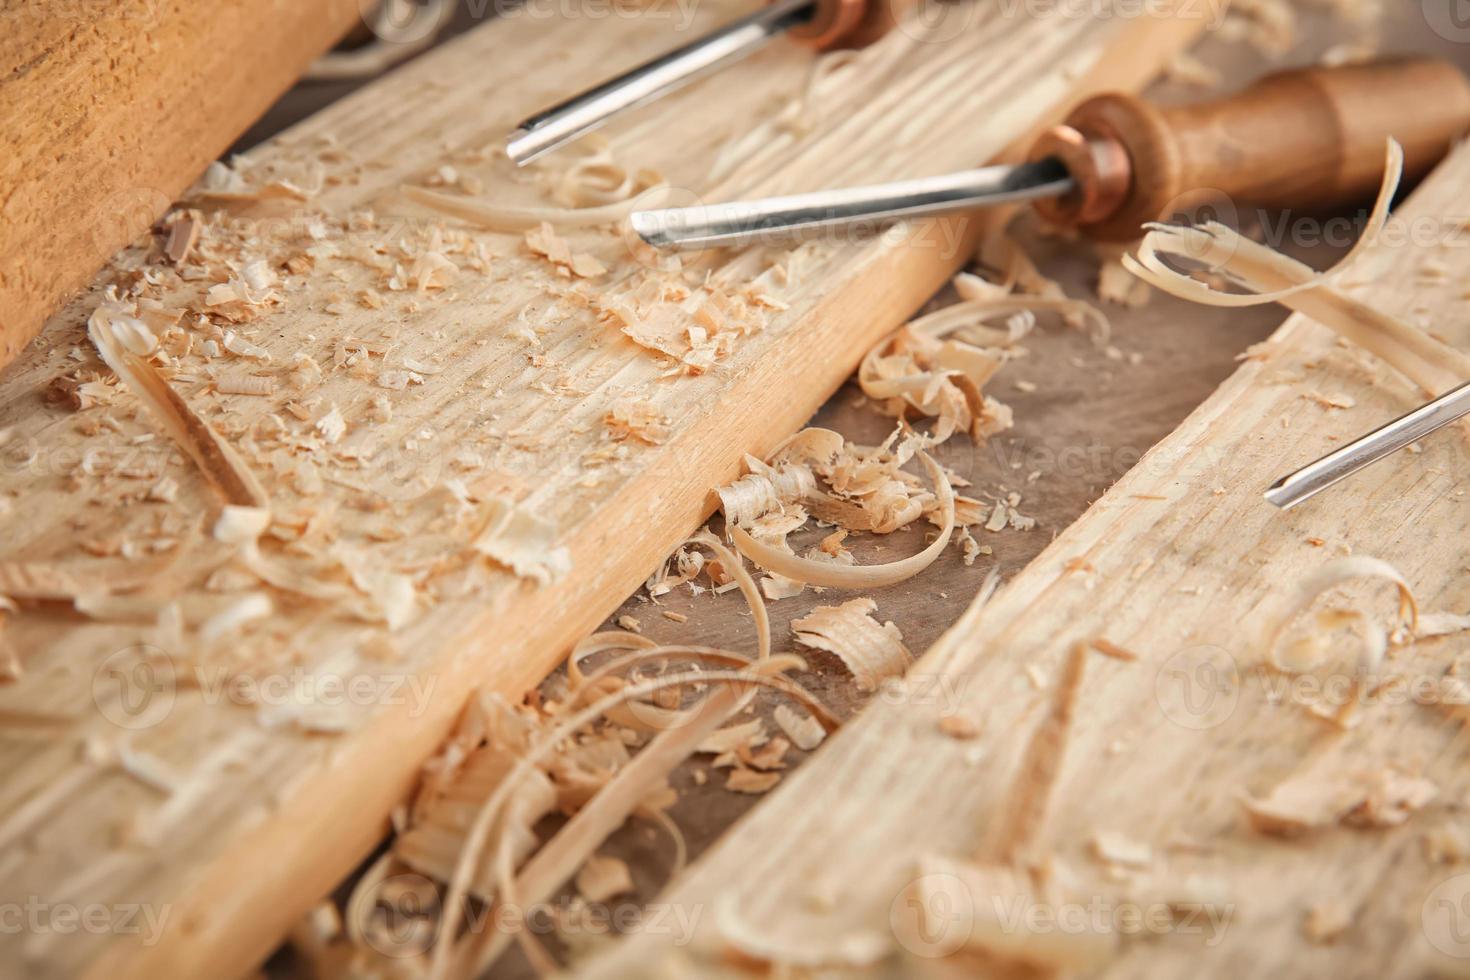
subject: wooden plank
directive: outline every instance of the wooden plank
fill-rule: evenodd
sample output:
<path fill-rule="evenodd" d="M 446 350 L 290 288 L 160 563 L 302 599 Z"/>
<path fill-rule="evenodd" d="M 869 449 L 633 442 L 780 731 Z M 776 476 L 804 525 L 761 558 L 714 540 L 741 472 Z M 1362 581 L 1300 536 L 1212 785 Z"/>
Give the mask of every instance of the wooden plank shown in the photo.
<path fill-rule="evenodd" d="M 1385 670 L 1409 686 L 1361 704 L 1354 727 L 1341 728 L 1308 710 L 1316 682 L 1342 696 L 1354 662 L 1296 686 L 1267 668 L 1264 627 L 1307 574 L 1348 553 L 1384 558 L 1403 571 L 1424 610 L 1462 612 L 1470 602 L 1460 542 L 1466 530 L 1463 433 L 1444 433 L 1288 514 L 1263 504 L 1260 491 L 1276 475 L 1416 403 L 1415 387 L 1343 345 L 1326 329 L 1297 315 L 1273 335 L 1268 354 L 1248 362 L 987 605 L 970 609 L 889 697 L 880 697 L 722 839 L 660 901 L 698 913 L 699 933 L 689 948 L 667 949 L 667 938 L 639 935 L 584 971 L 589 975 L 650 975 L 650 963 L 682 976 L 717 972 L 731 922 L 796 958 L 844 935 L 879 936 L 909 970 L 962 947 L 976 921 L 1008 896 L 962 893 L 918 934 L 911 926 L 923 858 L 974 860 L 1005 808 L 1023 754 L 1073 644 L 1101 636 L 1140 655 L 1135 663 L 1096 657 L 1088 665 L 1048 818 L 1036 831 L 1041 851 L 1066 865 L 1080 882 L 1077 909 L 1101 909 L 1105 923 L 1144 893 L 1143 872 L 1108 874 L 1088 846 L 1097 832 L 1119 832 L 1150 847 L 1156 872 L 1214 882 L 1216 919 L 1198 914 L 1122 939 L 1117 956 L 1090 976 L 1323 974 L 1406 978 L 1456 968 L 1464 963 L 1462 858 L 1432 856 L 1429 841 L 1461 838 L 1467 778 L 1461 722 L 1401 694 L 1438 681 L 1464 644 L 1431 640 L 1399 650 Z M 1353 294 L 1463 346 L 1470 340 L 1464 320 L 1464 193 L 1470 181 L 1470 151 L 1461 148 L 1408 202 L 1398 229 L 1372 248 L 1349 278 Z M 1376 775 L 1391 767 L 1432 780 L 1439 796 L 1401 826 L 1363 830 L 1334 825 L 1291 841 L 1252 830 L 1241 804 L 1310 769 L 1338 776 Z M 1316 943 L 1306 936 L 1314 907 L 1347 915 L 1342 934 Z M 956 741 L 937 729 L 946 713 L 972 718 L 983 730 L 977 741 Z M 1357 402 L 1352 410 L 1326 408 L 1312 392 L 1344 393 Z M 1392 599 L 1360 587 L 1382 621 L 1391 619 Z"/>
<path fill-rule="evenodd" d="M 918 306 L 965 257 L 971 232 L 964 222 L 933 223 L 872 242 L 809 246 L 800 277 L 771 288 L 788 306 L 701 377 L 682 375 L 567 299 L 567 285 L 511 236 L 433 227 L 397 197 L 400 182 L 422 182 L 448 164 L 481 180 L 495 199 L 544 200 L 497 154 L 481 153 L 527 110 L 671 43 L 669 20 L 645 21 L 513 18 L 488 25 L 303 125 L 257 155 L 252 172 L 302 179 L 320 164 L 329 178 L 311 201 L 234 205 L 240 220 L 202 251 L 203 277 L 175 278 L 144 245 L 122 254 L 103 278 L 186 307 L 197 345 L 220 331 L 193 324 L 209 286 L 231 274 L 235 249 L 279 263 L 324 240 L 310 275 L 286 273 L 281 307 L 234 328 L 273 356 L 257 369 L 277 382 L 266 398 L 215 394 L 197 347 L 174 368 L 185 398 L 236 441 L 271 490 L 280 534 L 306 511 L 337 510 L 331 535 L 380 570 L 418 574 L 435 604 L 392 636 L 339 607 L 273 593 L 275 611 L 210 646 L 197 637 L 150 655 L 183 682 L 138 678 L 139 641 L 159 642 L 150 626 L 87 621 L 57 604 L 28 607 L 6 626 L 25 673 L 0 692 L 6 723 L 0 753 L 4 893 L 59 905 L 140 903 L 163 919 L 161 935 L 4 935 L 3 954 L 42 975 L 143 976 L 243 971 L 264 956 L 288 925 L 380 839 L 387 817 L 476 684 L 518 693 L 535 682 L 707 513 L 707 490 L 804 421 L 874 340 Z M 1100 87 L 1136 87 L 1206 22 L 1203 18 L 1013 17 L 979 6 L 963 31 L 943 44 L 905 32 L 860 55 L 842 85 L 821 89 L 799 140 L 769 118 L 808 79 L 809 56 L 782 46 L 611 130 L 613 154 L 711 196 L 947 170 L 992 157 L 1079 96 Z M 6 557 L 136 578 L 139 561 L 107 553 L 127 542 L 193 541 L 217 508 L 203 480 L 171 452 L 126 397 L 94 391 L 106 404 L 77 413 L 40 397 L 80 369 L 107 376 L 83 346 L 82 323 L 98 300 L 96 291 L 51 322 L 47 342 L 18 361 L 0 395 L 10 513 L 0 543 Z M 441 484 L 449 477 L 502 485 L 556 525 L 574 571 L 554 587 L 536 589 L 466 553 L 474 532 Z M 367 697 L 328 713 L 345 732 L 311 735 L 219 690 L 236 672 L 251 682 L 368 680 Z M 671 420 L 664 445 L 618 449 L 604 466 L 590 465 L 610 448 L 600 421 L 617 395 L 644 395 Z M 386 282 L 441 234 L 462 269 L 444 293 L 395 293 Z M 614 231 L 569 236 L 613 268 L 609 291 L 644 273 Z M 709 258 L 688 279 L 745 284 L 772 258 L 757 251 Z M 197 595 L 210 566 L 192 553 L 162 571 L 157 591 Z M 443 369 L 402 394 L 374 385 L 375 375 L 412 357 Z M 382 447 L 367 464 L 323 443 L 314 423 L 336 405 L 350 426 L 342 448 Z M 298 351 L 315 357 L 328 376 L 303 392 L 289 377 Z M 333 367 L 338 338 L 357 337 L 381 352 Z M 144 501 L 160 471 L 179 484 L 176 503 Z M 318 461 L 322 490 L 303 493 L 296 455 Z M 732 155 L 728 141 L 754 132 L 765 138 L 750 156 Z M 735 12 L 700 8 L 698 29 Z M 384 309 L 361 308 L 359 292 L 381 292 Z M 266 550 L 288 565 L 301 557 L 271 541 Z M 241 589 L 238 573 L 214 578 L 213 588 Z M 36 714 L 63 718 L 57 725 L 24 724 Z M 377 225 L 346 216 L 375 208 Z M 231 372 L 257 363 L 221 356 Z M 389 398 L 391 420 L 372 404 Z"/>
<path fill-rule="evenodd" d="M 309 64 L 358 22 L 359 5 L 351 0 L 317 0 L 286 4 L 271 0 L 241 0 L 203 5 L 182 0 L 113 0 L 101 4 L 64 1 L 0 4 L 0 116 L 9 121 L 0 148 L 0 302 L 0 369 L 11 362 L 71 293 L 87 285 L 109 256 L 145 232 L 179 194 L 302 74 Z"/>

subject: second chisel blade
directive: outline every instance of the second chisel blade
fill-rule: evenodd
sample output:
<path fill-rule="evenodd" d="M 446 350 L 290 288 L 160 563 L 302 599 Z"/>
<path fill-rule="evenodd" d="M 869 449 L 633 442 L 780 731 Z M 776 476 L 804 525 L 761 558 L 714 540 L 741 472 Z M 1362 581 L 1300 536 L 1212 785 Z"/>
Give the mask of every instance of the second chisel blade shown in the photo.
<path fill-rule="evenodd" d="M 985 206 L 1064 195 L 1075 188 L 1074 182 L 1059 160 L 1050 158 L 1014 166 L 995 166 L 934 177 L 748 201 L 633 212 L 631 225 L 644 240 L 659 248 L 684 249 L 751 244 L 780 244 L 835 228 L 874 227 L 906 219 L 966 211 Z"/>

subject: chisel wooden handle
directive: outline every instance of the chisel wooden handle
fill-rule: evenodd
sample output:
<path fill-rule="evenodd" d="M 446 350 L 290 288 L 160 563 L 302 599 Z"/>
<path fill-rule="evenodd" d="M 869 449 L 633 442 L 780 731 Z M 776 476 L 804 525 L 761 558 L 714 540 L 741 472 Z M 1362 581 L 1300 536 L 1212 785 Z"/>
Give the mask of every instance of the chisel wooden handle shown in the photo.
<path fill-rule="evenodd" d="M 1237 204 L 1314 210 L 1368 198 L 1382 179 L 1385 140 L 1391 136 L 1404 146 L 1406 181 L 1423 177 L 1470 128 L 1470 85 L 1455 66 L 1433 58 L 1397 58 L 1350 66 L 1309 68 L 1270 75 L 1233 97 L 1203 104 L 1162 108 L 1125 94 L 1108 94 L 1079 104 L 1063 125 L 1045 134 L 1032 150 L 1032 158 L 1059 157 L 1079 185 L 1074 193 L 1036 205 L 1054 223 L 1074 225 L 1094 239 L 1126 240 L 1138 237 L 1142 223 L 1166 217 L 1192 200 L 1221 196 Z"/>
<path fill-rule="evenodd" d="M 788 36 L 816 50 L 851 49 L 866 47 L 879 39 L 895 26 L 900 18 L 918 0 L 815 0 L 813 16 L 809 21 L 788 31 Z"/>

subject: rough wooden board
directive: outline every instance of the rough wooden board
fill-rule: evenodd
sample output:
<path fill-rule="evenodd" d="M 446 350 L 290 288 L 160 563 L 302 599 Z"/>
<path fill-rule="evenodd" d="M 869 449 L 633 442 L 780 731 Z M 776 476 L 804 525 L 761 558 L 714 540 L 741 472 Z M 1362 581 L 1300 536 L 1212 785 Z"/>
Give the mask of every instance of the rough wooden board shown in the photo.
<path fill-rule="evenodd" d="M 71 293 L 87 285 L 109 256 L 147 230 L 184 188 L 358 19 L 359 5 L 349 0 L 308 0 L 286 4 L 270 0 L 232 0 L 204 5 L 183 0 L 112 0 L 108 3 L 59 2 L 0 4 L 0 117 L 8 121 L 0 147 L 0 291 L 0 369 L 9 364 Z"/>
<path fill-rule="evenodd" d="M 141 629 L 87 623 L 61 609 L 28 611 L 6 626 L 28 672 L 3 692 L 5 708 L 72 717 L 61 729 L 7 733 L 0 790 L 6 891 L 56 904 L 141 902 L 168 916 L 161 941 L 141 948 L 138 935 L 5 937 L 7 960 L 50 975 L 150 975 L 241 971 L 382 835 L 385 817 L 476 683 L 520 692 L 544 674 L 570 640 L 596 623 L 705 512 L 707 488 L 731 474 L 742 451 L 762 451 L 805 419 L 869 344 L 920 303 L 964 256 L 959 223 L 916 228 L 914 242 L 826 248 L 786 298 L 793 307 L 704 378 L 654 382 L 668 366 L 582 316 L 547 325 L 542 348 L 586 376 L 652 390 L 677 408 L 671 442 L 619 461 L 607 483 L 568 491 L 551 480 L 600 446 L 605 393 L 560 401 L 530 396 L 523 349 L 500 334 L 540 291 L 507 284 L 539 267 L 514 254 L 516 238 L 497 238 L 494 274 L 480 279 L 463 272 L 447 300 L 330 315 L 328 293 L 380 281 L 357 270 L 338 283 L 289 283 L 286 308 L 243 329 L 285 365 L 302 348 L 329 364 L 333 336 L 391 337 L 446 371 L 396 403 L 395 421 L 377 430 L 386 445 L 439 441 L 447 450 L 393 456 L 419 466 L 405 477 L 435 476 L 493 410 L 506 414 L 489 449 L 559 525 L 579 573 L 558 588 L 533 592 L 498 574 L 396 636 L 400 660 L 372 665 L 357 650 L 373 632 L 316 605 L 279 601 L 280 613 L 239 636 L 240 656 L 273 656 L 275 677 L 300 664 L 314 676 L 375 676 L 375 703 L 352 709 L 346 736 L 312 736 L 258 725 L 254 711 L 181 686 L 162 721 L 124 732 L 93 705 L 118 693 L 107 663 L 128 663 Z M 847 88 L 801 142 L 775 139 L 711 193 L 780 190 L 783 181 L 864 181 L 922 168 L 952 169 L 993 155 L 1043 119 L 1045 107 L 1097 86 L 1134 87 L 1205 21 L 1068 18 L 1009 21 L 989 9 L 943 46 L 903 36 L 860 57 L 877 59 L 864 83 Z M 290 170 L 329 151 L 335 180 L 310 205 L 339 215 L 366 205 L 394 214 L 397 184 L 431 175 L 447 158 L 483 175 L 492 193 L 535 197 L 512 182 L 505 162 L 455 152 L 487 146 L 527 109 L 668 45 L 666 33 L 623 21 L 587 33 L 584 23 L 510 20 L 491 25 L 325 114 L 258 155 L 257 164 Z M 8 558 L 88 560 L 81 547 L 156 533 L 158 514 L 208 515 L 214 505 L 195 473 L 145 441 L 152 424 L 123 412 L 116 433 L 42 401 L 43 389 L 68 370 L 95 293 L 52 323 L 47 343 L 18 362 L 1 393 L 10 517 L 0 544 Z M 618 155 L 696 188 L 724 139 L 750 129 L 805 80 L 808 61 L 799 51 L 778 47 L 722 77 L 720 115 L 699 110 L 707 85 L 613 131 Z M 78 465 L 86 451 L 163 468 L 182 485 L 174 508 L 140 504 L 145 481 L 93 475 Z M 185 394 L 252 451 L 249 435 L 283 399 L 215 398 L 200 384 Z M 80 756 L 88 735 L 163 764 L 183 788 L 170 794 Z M 399 485 L 375 488 L 395 521 L 414 529 L 439 510 L 438 500 Z M 345 372 L 331 376 L 322 391 L 360 427 L 377 389 Z M 254 213 L 260 235 L 299 234 L 310 215 Z M 504 433 L 522 424 L 550 426 L 547 443 L 518 454 Z M 133 282 L 147 249 L 127 252 L 103 281 Z M 953 138 L 938 123 L 973 111 L 987 105 L 986 121 Z M 398 682 L 413 679 L 434 685 L 420 702 Z M 748 277 L 758 256 L 732 256 L 730 268 Z M 359 494 L 329 483 L 326 498 L 349 502 Z M 516 81 L 516 100 L 489 98 Z M 700 10 L 705 25 L 732 11 Z M 619 239 L 596 240 L 610 259 Z M 410 221 L 393 233 L 428 233 Z M 166 652 L 181 663 L 194 649 Z M 503 388 L 509 399 L 479 398 Z"/>
<path fill-rule="evenodd" d="M 1404 572 L 1426 610 L 1462 613 L 1470 603 L 1460 542 L 1470 521 L 1461 484 L 1467 449 L 1458 432 L 1426 442 L 1422 455 L 1401 454 L 1297 511 L 1282 515 L 1259 500 L 1260 488 L 1284 466 L 1312 458 L 1413 403 L 1414 391 L 1399 378 L 1370 383 L 1361 360 L 1318 325 L 1294 317 L 1276 336 L 1270 358 L 1249 362 L 983 609 L 972 609 L 914 668 L 901 695 L 878 700 L 734 828 L 660 900 L 700 915 L 694 947 L 674 950 L 658 937 L 641 934 L 586 971 L 593 975 L 715 972 L 724 915 L 797 957 L 854 932 L 907 939 L 910 958 L 885 961 L 916 971 L 926 957 L 958 945 L 989 895 L 972 895 L 975 907 L 929 910 L 950 924 L 925 938 L 903 929 L 921 856 L 973 856 L 1015 777 L 1020 752 L 1047 697 L 1035 684 L 1052 682 L 1072 642 L 1101 635 L 1141 655 L 1135 664 L 1097 657 L 1090 663 L 1043 845 L 1091 878 L 1082 900 L 1115 912 L 1129 897 L 1128 885 L 1103 875 L 1086 846 L 1094 832 L 1113 829 L 1151 845 L 1172 874 L 1199 873 L 1225 883 L 1229 915 L 1222 933 L 1200 918 L 1124 944 L 1106 976 L 1297 973 L 1412 977 L 1463 966 L 1463 869 L 1431 862 L 1422 845 L 1426 832 L 1465 825 L 1465 741 L 1459 723 L 1414 702 L 1366 705 L 1359 726 L 1346 732 L 1309 713 L 1299 700 L 1271 703 L 1260 634 L 1266 611 L 1311 571 L 1348 552 L 1384 557 Z M 1403 210 L 1424 234 L 1460 247 L 1428 250 L 1380 244 L 1352 278 L 1360 295 L 1461 345 L 1470 342 L 1462 283 L 1470 254 L 1463 229 L 1470 151 L 1461 149 Z M 1398 766 L 1438 783 L 1438 800 L 1397 829 L 1360 831 L 1337 826 L 1292 843 L 1256 834 L 1245 821 L 1240 795 L 1262 795 L 1303 766 L 1322 758 L 1342 772 Z M 1464 643 L 1443 639 L 1403 651 L 1390 666 L 1411 678 L 1438 678 Z M 1313 944 L 1302 935 L 1309 908 L 1337 904 L 1353 921 L 1334 944 Z M 938 718 L 952 710 L 983 725 L 981 740 L 963 743 L 939 734 Z M 1346 392 L 1358 402 L 1352 410 L 1329 410 L 1304 395 L 1311 390 Z M 1440 262 L 1448 268 L 1444 283 L 1419 271 Z"/>

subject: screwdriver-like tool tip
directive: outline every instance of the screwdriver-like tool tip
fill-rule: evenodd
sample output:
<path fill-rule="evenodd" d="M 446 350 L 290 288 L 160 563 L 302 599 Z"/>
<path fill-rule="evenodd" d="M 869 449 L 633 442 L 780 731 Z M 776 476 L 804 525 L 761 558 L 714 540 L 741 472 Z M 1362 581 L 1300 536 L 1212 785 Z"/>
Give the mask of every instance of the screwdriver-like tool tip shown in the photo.
<path fill-rule="evenodd" d="M 1304 493 L 1294 485 L 1293 477 L 1297 474 L 1292 474 L 1278 480 L 1265 490 L 1263 496 L 1266 501 L 1279 509 L 1286 510 L 1291 508 L 1305 500 L 1321 489 L 1325 489 L 1325 485 L 1311 489 Z"/>
<path fill-rule="evenodd" d="M 542 153 L 546 149 L 538 149 L 530 145 L 529 141 L 532 131 L 522 125 L 506 136 L 506 155 L 518 166 L 524 166 Z"/>
<path fill-rule="evenodd" d="M 630 225 L 639 236 L 650 245 L 661 248 L 671 247 L 674 243 L 657 211 L 634 211 L 630 216 Z"/>
<path fill-rule="evenodd" d="M 1428 403 L 1349 443 L 1279 480 L 1265 491 L 1265 500 L 1285 510 L 1302 502 L 1373 463 L 1401 450 L 1438 429 L 1470 414 L 1470 381 Z"/>

